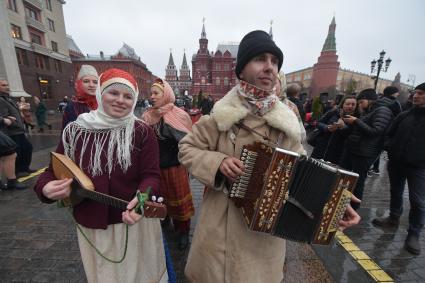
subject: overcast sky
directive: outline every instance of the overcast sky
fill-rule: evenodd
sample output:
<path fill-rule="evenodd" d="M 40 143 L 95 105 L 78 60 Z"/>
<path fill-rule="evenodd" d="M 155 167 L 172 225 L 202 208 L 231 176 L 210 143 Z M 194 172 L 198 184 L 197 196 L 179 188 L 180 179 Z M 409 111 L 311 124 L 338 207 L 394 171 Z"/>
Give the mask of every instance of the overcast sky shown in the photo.
<path fill-rule="evenodd" d="M 211 1 L 193 0 L 166 1 L 162 0 L 149 1 L 135 0 L 68 0 L 64 6 L 66 30 L 73 38 L 84 54 L 98 54 L 101 50 L 106 54 L 114 54 L 124 42 L 133 47 L 141 59 L 154 74 L 160 77 L 164 77 L 171 47 L 175 64 L 180 68 L 185 48 L 190 69 L 192 54 L 197 52 L 204 16 L 209 50 L 215 51 L 218 43 L 232 41 L 239 42 L 246 33 L 255 29 L 262 29 L 268 31 L 272 19 L 274 39 L 283 52 L 285 57 L 282 70 L 286 73 L 309 67 L 316 63 L 326 37 L 331 19 L 335 14 L 336 22 L 336 38 L 337 54 L 342 67 L 364 73 L 370 73 L 370 61 L 378 57 L 380 51 L 384 49 L 392 60 L 389 70 L 380 77 L 392 80 L 399 71 L 402 82 L 406 82 L 411 74 L 416 76 L 416 85 L 425 81 L 425 1 L 421 0 L 292 0 L 264 0 L 260 1 L 246 0 L 215 0 Z"/>

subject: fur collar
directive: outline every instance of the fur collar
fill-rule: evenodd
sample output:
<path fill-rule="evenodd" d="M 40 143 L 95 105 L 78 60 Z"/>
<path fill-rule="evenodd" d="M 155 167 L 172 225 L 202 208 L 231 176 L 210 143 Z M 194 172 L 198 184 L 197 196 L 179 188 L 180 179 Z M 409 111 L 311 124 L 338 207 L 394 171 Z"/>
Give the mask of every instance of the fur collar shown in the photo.
<path fill-rule="evenodd" d="M 236 86 L 225 95 L 225 96 L 214 105 L 211 116 L 217 124 L 218 129 L 221 131 L 227 131 L 236 123 L 244 118 L 248 115 L 249 111 L 242 103 L 240 98 L 237 94 Z M 265 119 L 267 124 L 272 127 L 284 132 L 288 137 L 297 141 L 301 141 L 301 131 L 298 119 L 293 111 L 286 105 L 279 100 L 270 111 L 265 114 L 262 118 Z"/>

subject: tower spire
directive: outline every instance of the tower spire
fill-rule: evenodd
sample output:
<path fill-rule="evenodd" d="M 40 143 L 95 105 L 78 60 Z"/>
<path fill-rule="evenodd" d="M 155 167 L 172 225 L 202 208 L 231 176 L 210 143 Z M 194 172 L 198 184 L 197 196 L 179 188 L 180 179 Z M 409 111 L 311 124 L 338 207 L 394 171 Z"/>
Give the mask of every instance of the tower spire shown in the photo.
<path fill-rule="evenodd" d="M 184 53 L 182 66 L 188 66 L 187 63 L 185 51 L 185 50 L 184 48 Z"/>
<path fill-rule="evenodd" d="M 335 16 L 333 16 L 331 23 L 329 26 L 328 34 L 322 49 L 322 53 L 324 51 L 336 51 L 336 46 L 335 33 L 336 27 Z"/>
<path fill-rule="evenodd" d="M 203 19 L 203 24 L 201 36 L 202 39 L 206 39 L 205 24 L 205 16 Z"/>
<path fill-rule="evenodd" d="M 172 54 L 172 50 L 170 47 L 170 53 L 168 65 L 171 66 L 175 65 L 174 64 L 174 62 Z"/>
<path fill-rule="evenodd" d="M 273 31 L 272 30 L 273 20 L 271 20 L 270 23 L 270 27 L 269 34 L 272 40 L 273 40 Z"/>

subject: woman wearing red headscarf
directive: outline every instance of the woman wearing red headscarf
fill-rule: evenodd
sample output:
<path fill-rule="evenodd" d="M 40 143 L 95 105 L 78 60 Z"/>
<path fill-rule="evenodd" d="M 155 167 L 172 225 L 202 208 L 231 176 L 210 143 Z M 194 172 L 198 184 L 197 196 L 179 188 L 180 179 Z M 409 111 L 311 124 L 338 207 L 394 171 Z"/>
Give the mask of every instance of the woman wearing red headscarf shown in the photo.
<path fill-rule="evenodd" d="M 169 84 L 165 80 L 157 79 L 151 88 L 151 98 L 153 107 L 146 111 L 143 115 L 143 120 L 153 128 L 157 137 L 160 149 L 161 189 L 160 194 L 164 196 L 169 216 L 173 221 L 175 229 L 179 234 L 179 249 L 185 249 L 188 245 L 188 238 L 190 227 L 190 219 L 194 213 L 194 208 L 189 183 L 187 170 L 181 165 L 178 159 L 178 143 L 187 133 L 191 131 L 192 125 L 189 115 L 183 110 L 174 105 L 175 100 L 175 96 Z"/>
<path fill-rule="evenodd" d="M 138 191 L 142 193 L 151 188 L 157 197 L 160 184 L 159 155 L 157 142 L 154 131 L 134 115 L 138 94 L 137 84 L 133 76 L 121 69 L 109 69 L 102 74 L 98 91 L 96 96 L 99 107 L 95 110 L 80 115 L 77 119 L 66 126 L 56 152 L 64 154 L 74 161 L 91 180 L 97 191 L 130 202 L 125 211 L 99 203 L 86 198 L 79 204 L 73 207 L 73 215 L 77 225 L 78 242 L 82 259 L 88 282 L 169 282 L 160 223 L 158 218 L 146 218 L 132 210 L 139 200 L 135 196 Z M 50 166 L 39 178 L 34 189 L 42 202 L 51 203 L 69 196 L 71 192 L 70 186 L 72 179 L 57 180 Z"/>
<path fill-rule="evenodd" d="M 75 84 L 76 95 L 67 104 L 64 110 L 62 124 L 62 129 L 64 129 L 69 122 L 75 121 L 80 114 L 90 112 L 90 110 L 97 110 L 96 92 L 98 81 L 99 76 L 96 70 L 93 66 L 89 65 L 82 65 L 80 70 L 77 76 L 77 80 Z"/>

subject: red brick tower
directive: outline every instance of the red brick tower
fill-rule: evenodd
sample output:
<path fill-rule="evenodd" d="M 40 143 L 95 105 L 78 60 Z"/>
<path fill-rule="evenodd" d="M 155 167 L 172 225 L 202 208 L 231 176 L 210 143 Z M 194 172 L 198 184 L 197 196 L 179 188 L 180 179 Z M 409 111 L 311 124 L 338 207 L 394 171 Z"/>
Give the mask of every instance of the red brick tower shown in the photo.
<path fill-rule="evenodd" d="M 193 78 L 192 83 L 192 89 L 191 93 L 196 96 L 199 92 L 206 93 L 211 93 L 212 89 L 211 78 L 212 80 L 211 71 L 212 59 L 208 49 L 208 40 L 206 36 L 205 27 L 204 22 L 203 25 L 201 35 L 201 37 L 199 40 L 199 48 L 197 52 L 192 59 L 192 74 Z"/>
<path fill-rule="evenodd" d="M 313 69 L 311 89 L 310 96 L 313 97 L 318 96 L 322 92 L 327 92 L 331 89 L 336 87 L 337 77 L 338 72 L 340 65 L 338 61 L 338 57 L 336 54 L 335 31 L 336 27 L 335 18 L 334 16 L 330 25 L 327 37 L 322 49 L 321 54 L 318 58 L 318 62 L 314 65 Z"/>

